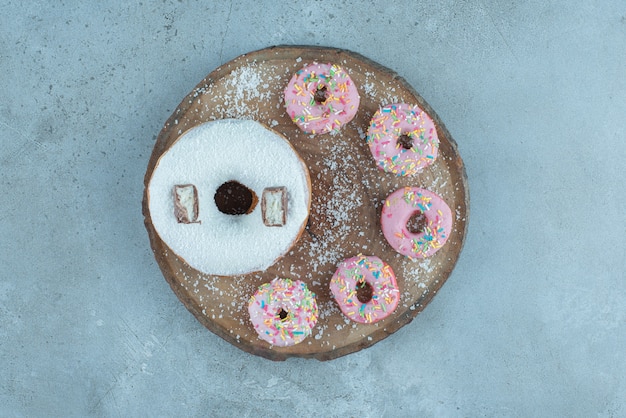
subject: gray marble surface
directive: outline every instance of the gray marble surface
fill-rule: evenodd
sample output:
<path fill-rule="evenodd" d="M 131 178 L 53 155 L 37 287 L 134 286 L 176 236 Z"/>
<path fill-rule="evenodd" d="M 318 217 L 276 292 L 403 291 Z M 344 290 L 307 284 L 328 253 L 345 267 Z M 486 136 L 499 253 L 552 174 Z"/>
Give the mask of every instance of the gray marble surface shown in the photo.
<path fill-rule="evenodd" d="M 353 3 L 348 1 L 270 2 L 120 1 L 100 2 L 24 2 L 1 0 L 0 5 L 0 409 L 0 416 L 377 416 L 394 417 L 437 416 L 526 416 L 626 417 L 626 4 L 622 1 L 543 2 L 451 1 Z M 211 70 L 241 54 L 276 44 L 305 44 L 338 47 L 358 52 L 398 72 L 432 105 L 456 139 L 470 179 L 471 216 L 465 248 L 453 274 L 427 309 L 394 335 L 364 351 L 329 362 L 293 359 L 278 364 L 243 352 L 204 329 L 180 303 L 162 277 L 151 252 L 141 213 L 143 177 L 157 133 L 178 102 Z"/>

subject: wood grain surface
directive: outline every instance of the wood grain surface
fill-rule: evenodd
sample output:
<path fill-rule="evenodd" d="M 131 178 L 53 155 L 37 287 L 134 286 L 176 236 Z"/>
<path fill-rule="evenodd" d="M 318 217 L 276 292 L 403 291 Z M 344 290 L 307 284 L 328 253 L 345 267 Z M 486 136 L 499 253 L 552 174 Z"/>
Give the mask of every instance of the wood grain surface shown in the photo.
<path fill-rule="evenodd" d="M 307 228 L 292 250 L 266 271 L 241 276 L 225 277 L 206 275 L 186 265 L 159 238 L 152 225 L 144 190 L 143 213 L 152 248 L 159 266 L 174 292 L 182 302 L 206 328 L 244 351 L 273 360 L 300 357 L 329 360 L 366 348 L 385 338 L 410 322 L 431 300 L 450 275 L 460 255 L 467 230 L 469 199 L 467 176 L 456 144 L 435 112 L 409 84 L 394 72 L 356 53 L 332 48 L 301 46 L 277 46 L 243 55 L 214 70 L 189 93 L 167 121 L 159 135 L 149 162 L 144 182 L 146 189 L 158 159 L 183 132 L 203 122 L 226 118 L 253 119 L 283 134 L 292 144 L 309 168 L 312 182 L 312 206 Z M 361 101 L 356 117 L 338 133 L 313 136 L 300 131 L 284 111 L 283 91 L 294 72 L 311 62 L 327 62 L 339 64 L 348 72 L 359 90 Z M 434 119 L 440 141 L 439 157 L 434 164 L 415 176 L 400 178 L 377 169 L 365 140 L 370 119 L 379 107 L 396 102 L 416 103 Z M 381 204 L 389 193 L 403 186 L 417 186 L 431 190 L 444 198 L 454 214 L 453 230 L 446 245 L 431 258 L 424 260 L 411 260 L 396 253 L 385 240 L 380 227 Z M 317 296 L 321 315 L 312 335 L 300 344 L 289 347 L 273 347 L 258 338 L 249 320 L 246 304 L 258 286 L 277 277 L 286 277 L 303 280 Z M 342 315 L 330 293 L 329 282 L 339 261 L 360 253 L 377 256 L 390 264 L 397 276 L 401 299 L 396 312 L 376 324 L 356 324 Z"/>

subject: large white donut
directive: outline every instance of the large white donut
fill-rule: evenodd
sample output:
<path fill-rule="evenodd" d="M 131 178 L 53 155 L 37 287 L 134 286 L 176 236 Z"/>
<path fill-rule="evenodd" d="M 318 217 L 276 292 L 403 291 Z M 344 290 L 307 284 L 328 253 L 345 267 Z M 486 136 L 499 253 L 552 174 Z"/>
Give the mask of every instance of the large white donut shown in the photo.
<path fill-rule="evenodd" d="M 184 133 L 159 159 L 148 184 L 148 205 L 152 223 L 159 236 L 170 249 L 192 267 L 204 273 L 223 276 L 230 276 L 265 270 L 292 247 L 304 229 L 310 210 L 311 188 L 308 170 L 292 146 L 284 137 L 255 121 L 226 119 L 200 124 Z M 218 187 L 230 181 L 235 181 L 244 185 L 260 198 L 266 188 L 286 188 L 288 198 L 286 223 L 279 227 L 264 225 L 260 203 L 249 214 L 233 215 L 222 213 L 217 207 L 214 196 Z M 173 188 L 177 185 L 190 185 L 196 186 L 198 207 L 197 221 L 181 224 L 175 215 Z"/>

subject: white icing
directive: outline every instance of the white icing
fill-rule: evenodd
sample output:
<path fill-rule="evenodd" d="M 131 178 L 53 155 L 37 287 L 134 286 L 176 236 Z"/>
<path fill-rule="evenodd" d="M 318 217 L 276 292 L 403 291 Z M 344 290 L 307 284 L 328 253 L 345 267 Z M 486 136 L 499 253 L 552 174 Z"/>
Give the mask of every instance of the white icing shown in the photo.
<path fill-rule="evenodd" d="M 307 220 L 310 206 L 310 185 L 308 171 L 293 148 L 283 137 L 252 120 L 225 119 L 199 125 L 186 132 L 160 157 L 148 185 L 149 209 L 152 223 L 160 238 L 180 257 L 192 267 L 204 273 L 227 276 L 265 270 L 290 249 Z M 231 180 L 239 181 L 260 196 L 265 187 L 285 186 L 289 192 L 287 223 L 281 228 L 266 227 L 263 222 L 260 205 L 249 215 L 228 215 L 219 211 L 214 200 L 214 193 L 220 185 Z M 197 188 L 199 207 L 199 223 L 189 224 L 178 223 L 175 217 L 171 190 L 175 184 L 194 184 Z"/>

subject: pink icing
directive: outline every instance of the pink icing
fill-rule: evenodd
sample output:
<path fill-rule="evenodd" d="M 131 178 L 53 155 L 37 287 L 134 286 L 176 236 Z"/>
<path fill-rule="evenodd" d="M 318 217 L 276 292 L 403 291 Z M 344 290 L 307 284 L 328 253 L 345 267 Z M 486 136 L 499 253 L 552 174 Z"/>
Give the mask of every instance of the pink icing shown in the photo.
<path fill-rule="evenodd" d="M 360 255 L 345 260 L 340 263 L 330 282 L 330 289 L 342 312 L 353 321 L 361 323 L 373 323 L 379 321 L 388 316 L 396 309 L 399 301 L 399 292 L 394 272 L 389 265 L 377 257 Z M 362 286 L 363 281 L 370 286 L 372 291 L 371 300 L 365 303 L 359 300 L 357 289 Z"/>
<path fill-rule="evenodd" d="M 360 98 L 356 87 L 347 73 L 341 67 L 334 64 L 323 64 L 313 63 L 296 72 L 291 79 L 284 92 L 285 105 L 287 113 L 303 132 L 314 134 L 321 134 L 333 131 L 338 131 L 340 127 L 353 119 L 359 106 Z M 316 102 L 315 97 L 318 90 L 326 87 L 325 102 Z"/>
<path fill-rule="evenodd" d="M 275 346 L 290 346 L 299 343 L 311 334 L 313 328 L 317 322 L 318 314 L 318 309 L 314 293 L 308 290 L 307 286 L 303 281 L 277 278 L 268 283 L 261 285 L 249 301 L 248 309 L 251 321 L 260 338 Z"/>
<path fill-rule="evenodd" d="M 423 110 L 417 106 L 401 103 L 387 105 L 377 111 L 371 120 L 366 140 L 369 146 L 370 150 L 380 169 L 400 176 L 413 175 L 434 162 L 437 157 L 439 142 L 435 126 L 432 120 Z M 401 135 L 407 135 L 410 140 L 410 149 L 404 148 L 398 140 Z"/>
<path fill-rule="evenodd" d="M 450 208 L 443 199 L 436 194 L 428 190 L 415 187 L 406 187 L 395 191 L 388 196 L 384 203 L 381 216 L 381 224 L 383 233 L 387 241 L 398 253 L 413 258 L 423 258 L 431 256 L 435 253 L 446 243 L 452 228 L 452 214 Z M 414 214 L 423 214 L 427 223 L 420 233 L 413 233 L 408 230 L 407 224 Z"/>

